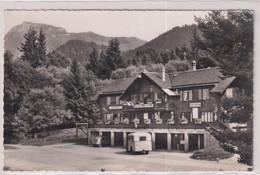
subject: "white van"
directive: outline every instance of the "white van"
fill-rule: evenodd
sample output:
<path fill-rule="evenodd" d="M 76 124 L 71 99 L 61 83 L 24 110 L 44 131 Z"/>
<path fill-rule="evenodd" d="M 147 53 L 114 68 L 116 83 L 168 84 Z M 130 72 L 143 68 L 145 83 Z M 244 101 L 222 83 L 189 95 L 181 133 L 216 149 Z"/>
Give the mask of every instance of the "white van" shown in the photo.
<path fill-rule="evenodd" d="M 145 152 L 143 153 L 147 154 L 152 150 L 151 135 L 152 134 L 146 133 L 130 133 L 128 136 L 127 142 L 127 146 L 126 151 L 129 152 Z"/>

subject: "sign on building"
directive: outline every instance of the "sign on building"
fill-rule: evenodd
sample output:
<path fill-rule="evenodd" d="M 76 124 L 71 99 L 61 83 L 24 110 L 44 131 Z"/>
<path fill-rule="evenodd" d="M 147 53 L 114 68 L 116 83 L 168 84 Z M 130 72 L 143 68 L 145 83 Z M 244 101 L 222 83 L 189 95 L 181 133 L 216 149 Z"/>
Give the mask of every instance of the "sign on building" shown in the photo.
<path fill-rule="evenodd" d="M 190 103 L 190 107 L 193 108 L 201 107 L 201 102 L 198 102 L 194 103 Z"/>

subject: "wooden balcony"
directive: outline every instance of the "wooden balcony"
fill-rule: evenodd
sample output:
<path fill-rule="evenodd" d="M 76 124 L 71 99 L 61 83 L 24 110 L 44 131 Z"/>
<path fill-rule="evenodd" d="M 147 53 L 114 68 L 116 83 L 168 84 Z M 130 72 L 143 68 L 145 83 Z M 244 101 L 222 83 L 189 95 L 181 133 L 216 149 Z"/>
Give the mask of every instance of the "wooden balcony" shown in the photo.
<path fill-rule="evenodd" d="M 207 127 L 209 127 L 209 124 L 204 122 L 197 124 L 193 122 L 184 123 L 178 122 L 174 122 L 174 124 L 169 124 L 169 122 L 165 122 L 164 120 L 161 124 L 156 124 L 156 122 L 155 121 L 151 121 L 150 124 L 143 122 L 145 121 L 140 121 L 136 128 L 134 122 L 130 121 L 129 120 L 129 124 L 125 124 L 121 122 L 119 122 L 119 124 L 112 122 L 111 121 L 109 125 L 108 122 L 101 122 L 101 124 L 97 124 L 94 122 L 93 124 L 89 124 L 89 127 L 92 128 L 111 128 L 134 129 L 204 129 Z M 219 125 L 218 122 L 212 122 L 211 125 L 217 126 Z"/>

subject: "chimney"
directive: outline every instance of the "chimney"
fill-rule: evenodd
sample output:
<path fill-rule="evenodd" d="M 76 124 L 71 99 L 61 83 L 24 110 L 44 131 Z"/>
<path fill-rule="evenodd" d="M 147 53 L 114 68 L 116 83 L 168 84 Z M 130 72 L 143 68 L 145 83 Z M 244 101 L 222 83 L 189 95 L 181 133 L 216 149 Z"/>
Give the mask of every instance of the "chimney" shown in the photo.
<path fill-rule="evenodd" d="M 165 66 L 162 66 L 162 81 L 165 81 Z"/>
<path fill-rule="evenodd" d="M 196 61 L 194 60 L 193 59 L 192 64 L 193 70 L 196 70 Z"/>

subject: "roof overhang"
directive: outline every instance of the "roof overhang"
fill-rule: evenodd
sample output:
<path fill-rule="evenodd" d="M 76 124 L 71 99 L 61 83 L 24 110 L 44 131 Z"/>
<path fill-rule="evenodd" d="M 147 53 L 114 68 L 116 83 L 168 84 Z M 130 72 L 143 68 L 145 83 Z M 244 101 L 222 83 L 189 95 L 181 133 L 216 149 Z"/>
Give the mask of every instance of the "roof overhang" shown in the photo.
<path fill-rule="evenodd" d="M 225 79 L 221 81 L 217 84 L 216 85 L 211 91 L 212 93 L 216 93 L 223 94 L 224 92 L 231 84 L 235 79 L 237 77 L 232 76 L 234 77 L 230 77 Z"/>
<path fill-rule="evenodd" d="M 180 94 L 178 92 L 170 90 L 171 89 L 162 89 L 167 95 L 172 96 L 179 96 Z"/>

